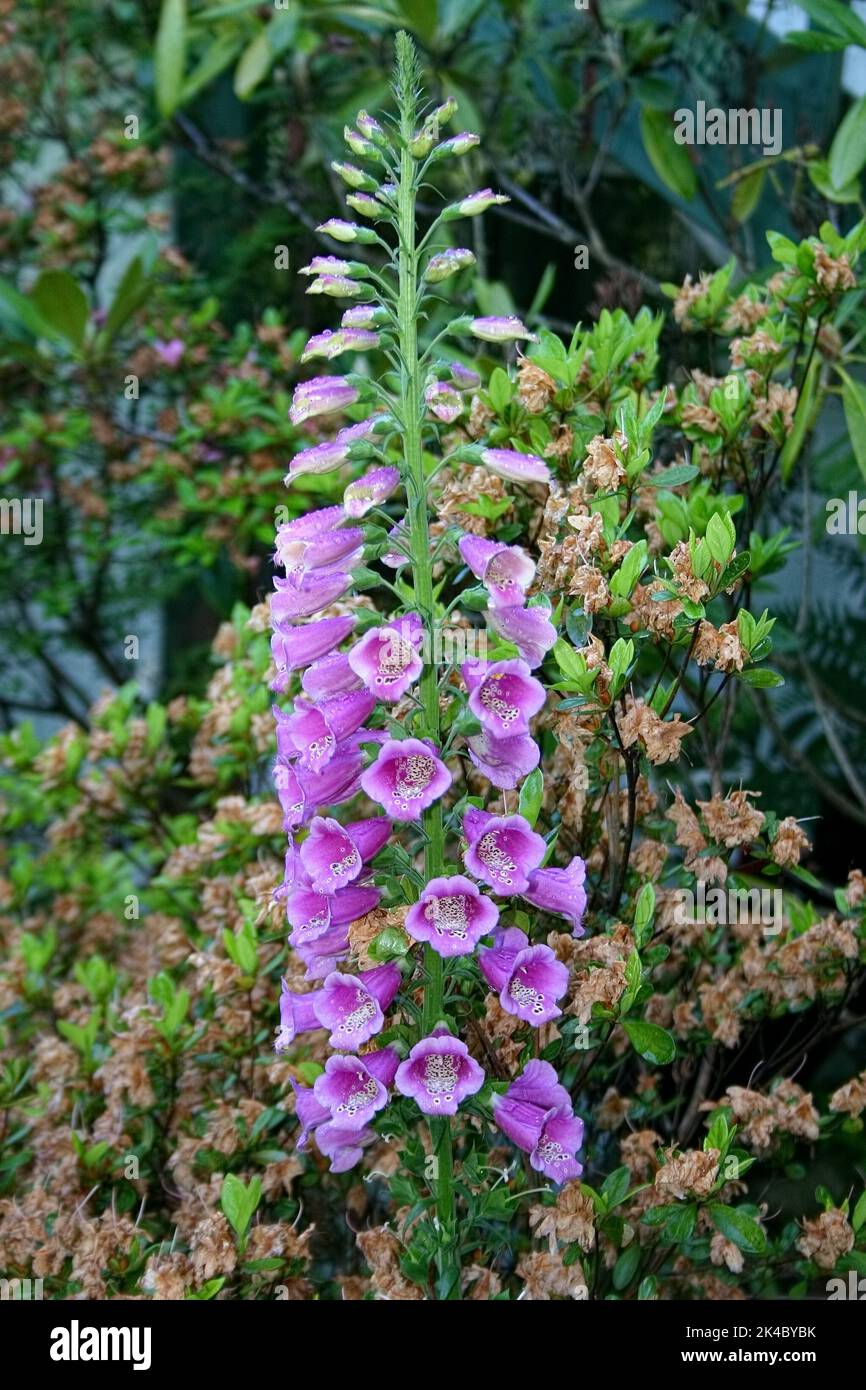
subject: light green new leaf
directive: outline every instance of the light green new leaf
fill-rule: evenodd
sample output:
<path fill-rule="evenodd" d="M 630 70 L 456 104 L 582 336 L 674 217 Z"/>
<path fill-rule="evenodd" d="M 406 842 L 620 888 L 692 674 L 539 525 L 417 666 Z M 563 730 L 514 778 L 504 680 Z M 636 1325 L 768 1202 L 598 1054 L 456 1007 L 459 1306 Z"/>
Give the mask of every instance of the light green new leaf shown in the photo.
<path fill-rule="evenodd" d="M 158 109 L 165 118 L 171 116 L 179 103 L 182 89 L 185 64 L 187 29 L 187 13 L 186 0 L 163 0 L 156 38 L 154 56 L 156 101 Z"/>
<path fill-rule="evenodd" d="M 679 197 L 689 201 L 694 195 L 698 185 L 697 176 L 685 146 L 676 143 L 671 114 L 645 107 L 640 112 L 640 126 L 643 143 L 648 157 L 659 178 Z"/>
<path fill-rule="evenodd" d="M 866 97 L 861 97 L 848 111 L 835 134 L 829 153 L 829 167 L 832 184 L 836 189 L 844 189 L 849 182 L 858 175 L 866 162 Z"/>
<path fill-rule="evenodd" d="M 634 1048 L 641 1056 L 655 1065 L 666 1065 L 672 1062 L 676 1055 L 676 1045 L 672 1036 L 664 1029 L 654 1024 L 639 1020 L 624 1020 L 622 1025 Z"/>
<path fill-rule="evenodd" d="M 89 311 L 86 296 L 72 276 L 65 271 L 44 271 L 39 277 L 31 293 L 32 300 L 42 318 L 75 347 L 79 348 L 83 341 Z"/>
<path fill-rule="evenodd" d="M 847 376 L 843 386 L 842 397 L 845 417 L 853 451 L 861 471 L 866 478 L 866 385 Z"/>

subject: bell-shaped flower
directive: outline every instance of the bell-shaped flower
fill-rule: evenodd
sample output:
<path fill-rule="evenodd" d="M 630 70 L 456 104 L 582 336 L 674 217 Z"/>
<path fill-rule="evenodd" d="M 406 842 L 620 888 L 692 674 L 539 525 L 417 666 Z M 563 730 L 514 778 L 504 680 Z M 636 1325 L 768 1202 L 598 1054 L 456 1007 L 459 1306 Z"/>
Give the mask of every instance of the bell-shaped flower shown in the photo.
<path fill-rule="evenodd" d="M 462 676 L 469 692 L 469 708 L 478 719 L 484 731 L 493 738 L 506 739 L 528 732 L 530 719 L 542 709 L 546 699 L 546 693 L 542 683 L 532 676 L 528 665 L 520 659 L 492 663 L 468 662 L 462 666 Z"/>
<path fill-rule="evenodd" d="M 505 739 L 496 739 L 483 732 L 468 738 L 467 747 L 472 764 L 496 787 L 503 790 L 512 790 L 537 767 L 540 760 L 540 747 L 528 734 Z"/>
<path fill-rule="evenodd" d="M 348 1051 L 355 1051 L 383 1028 L 385 1010 L 390 1006 L 400 986 L 401 973 L 397 964 L 389 963 L 354 976 L 335 971 L 326 978 L 321 989 L 315 992 L 315 1012 L 320 1025 L 330 1030 L 329 1044 L 333 1047 Z"/>
<path fill-rule="evenodd" d="M 560 1184 L 580 1176 L 584 1169 L 575 1156 L 582 1144 L 584 1127 L 582 1120 L 574 1116 L 569 1094 L 559 1083 L 555 1070 L 549 1063 L 534 1059 L 529 1061 L 520 1077 L 514 1081 L 504 1095 L 494 1095 L 492 1103 L 495 1122 L 500 1130 L 518 1147 L 529 1154 L 532 1168 Z"/>
<path fill-rule="evenodd" d="M 586 873 L 585 861 L 576 855 L 567 868 L 547 868 L 534 870 L 529 876 L 529 885 L 522 895 L 528 902 L 544 911 L 560 915 L 568 919 L 572 926 L 574 937 L 583 936 L 582 918 L 586 907 L 587 898 L 584 886 Z"/>
<path fill-rule="evenodd" d="M 476 885 L 464 875 L 454 875 L 449 877 L 437 877 L 430 880 L 422 891 L 420 899 L 410 907 L 405 920 L 405 930 L 415 940 L 428 943 L 441 957 L 448 958 L 472 953 L 480 940 L 495 931 L 500 913 L 493 902 L 482 895 Z"/>
<path fill-rule="evenodd" d="M 400 1059 L 394 1048 L 386 1047 L 360 1056 L 332 1056 L 327 1060 L 324 1072 L 317 1077 L 313 1087 L 315 1099 L 328 1111 L 331 1120 L 338 1126 L 353 1130 L 361 1129 L 372 1121 L 376 1113 L 388 1104 L 388 1087 L 392 1085 Z"/>
<path fill-rule="evenodd" d="M 280 1025 L 274 1046 L 274 1050 L 279 1053 L 289 1049 L 298 1033 L 314 1030 L 322 1026 L 315 1011 L 316 1002 L 319 991 L 302 994 L 291 990 L 283 979 L 280 1000 Z"/>
<path fill-rule="evenodd" d="M 515 450 L 496 448 L 484 448 L 481 453 L 481 462 L 493 473 L 506 480 L 524 484 L 539 482 L 547 484 L 550 480 L 550 471 L 548 465 L 540 457 Z"/>
<path fill-rule="evenodd" d="M 506 316 L 489 316 L 476 318 L 471 321 L 470 330 L 474 336 L 484 341 L 501 343 L 523 339 L 537 341 L 537 336 L 531 333 L 517 316 L 508 315 Z"/>
<path fill-rule="evenodd" d="M 298 757 L 302 767 L 310 772 L 318 772 L 330 761 L 340 743 L 359 729 L 375 708 L 376 698 L 367 690 L 355 690 L 335 695 L 314 706 L 300 697 L 296 700 L 294 712 L 287 716 L 278 713 L 279 724 L 288 756 Z"/>
<path fill-rule="evenodd" d="M 392 818 L 403 821 L 419 819 L 423 811 L 442 796 L 451 784 L 453 777 L 430 741 L 411 738 L 400 741 L 390 740 L 383 743 L 376 760 L 361 777 L 361 787 L 372 800 L 379 802 Z"/>
<path fill-rule="evenodd" d="M 317 816 L 311 821 L 309 834 L 300 847 L 300 862 L 312 886 L 319 892 L 331 894 L 345 887 L 359 877 L 364 864 L 376 856 L 389 838 L 391 827 L 387 817 L 378 817 L 342 825 L 334 818 Z"/>
<path fill-rule="evenodd" d="M 467 846 L 463 858 L 468 871 L 502 895 L 521 893 L 529 886 L 528 874 L 541 865 L 546 849 L 545 839 L 533 830 L 522 815 L 497 816 L 470 806 L 463 815 L 463 830 L 467 840 Z"/>
<path fill-rule="evenodd" d="M 488 590 L 492 607 L 524 606 L 526 593 L 535 576 L 535 563 L 522 548 L 467 534 L 460 539 L 459 547 L 462 558 L 476 576 Z"/>
<path fill-rule="evenodd" d="M 527 607 L 491 607 L 487 615 L 490 626 L 498 635 L 516 646 L 522 658 L 533 669 L 541 665 L 547 652 L 555 645 L 557 634 L 549 616 L 550 611 L 544 604 Z"/>
<path fill-rule="evenodd" d="M 409 613 L 388 626 L 368 630 L 347 654 L 349 664 L 369 692 L 388 702 L 397 702 L 418 678 L 423 670 L 423 661 L 419 651 L 424 633 L 422 621 L 417 613 Z"/>
<path fill-rule="evenodd" d="M 351 574 L 340 570 L 319 573 L 314 571 L 306 575 L 300 583 L 285 579 L 275 578 L 275 591 L 271 599 L 271 613 L 275 623 L 283 623 L 314 615 L 338 600 L 351 586 Z"/>
<path fill-rule="evenodd" d="M 516 927 L 497 930 L 492 947 L 479 949 L 479 965 L 490 987 L 499 993 L 499 1002 L 505 1011 L 537 1028 L 562 1014 L 555 1001 L 565 996 L 568 986 L 568 969 L 547 945 L 530 945 L 525 933 Z"/>
<path fill-rule="evenodd" d="M 343 495 L 343 506 L 348 517 L 355 519 L 362 517 L 374 507 L 382 505 L 399 485 L 400 479 L 399 471 L 395 468 L 386 466 L 369 470 L 358 479 L 348 484 Z"/>
<path fill-rule="evenodd" d="M 485 1080 L 485 1073 L 481 1067 L 469 1054 L 467 1046 L 443 1027 L 439 1027 L 412 1048 L 407 1059 L 398 1067 L 395 1079 L 396 1089 L 402 1094 L 415 1100 L 421 1110 L 428 1115 L 454 1115 L 462 1101 L 480 1090 Z"/>
<path fill-rule="evenodd" d="M 295 389 L 289 415 L 292 424 L 297 425 L 308 419 L 343 410 L 356 402 L 359 398 L 359 390 L 344 378 L 338 376 L 317 377 L 299 384 Z"/>

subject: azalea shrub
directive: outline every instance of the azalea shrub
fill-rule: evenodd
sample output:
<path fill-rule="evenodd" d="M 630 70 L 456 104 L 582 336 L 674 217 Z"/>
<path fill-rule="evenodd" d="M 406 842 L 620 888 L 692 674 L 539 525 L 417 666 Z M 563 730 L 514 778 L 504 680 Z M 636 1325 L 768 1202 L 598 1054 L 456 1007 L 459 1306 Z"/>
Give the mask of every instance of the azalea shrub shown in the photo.
<path fill-rule="evenodd" d="M 825 225 L 799 243 L 771 234 L 772 275 L 742 283 L 732 264 L 669 289 L 670 313 L 607 311 L 566 337 L 511 315 L 464 312 L 475 259 L 461 234 L 504 196 L 464 180 L 478 136 L 461 130 L 454 101 L 426 102 L 411 41 L 400 36 L 392 108 L 358 113 L 334 167 L 348 204 L 317 229 L 335 248 L 302 268 L 311 294 L 346 302 L 339 324 L 285 339 L 275 319 L 256 336 L 300 382 L 283 399 L 255 361 L 249 330 L 236 331 L 223 385 L 205 381 L 184 423 L 192 450 L 235 450 L 239 418 L 263 471 L 237 464 L 240 528 L 249 489 L 273 484 L 274 452 L 290 454 L 276 517 L 274 591 L 233 609 L 191 691 L 148 703 L 133 682 L 108 693 L 46 740 L 24 723 L 1 736 L 0 1019 L 0 1246 L 5 1277 L 42 1278 L 47 1297 L 454 1300 L 819 1298 L 866 1265 L 866 1203 L 861 1182 L 866 1075 L 857 1053 L 866 953 L 866 878 L 856 865 L 838 886 L 821 875 L 802 808 L 742 782 L 738 734 L 745 720 L 772 720 L 792 647 L 773 610 L 773 579 L 800 539 L 777 519 L 825 405 L 838 392 L 856 405 L 852 344 L 843 343 L 866 230 Z M 197 357 L 191 327 L 165 319 L 155 352 Z"/>

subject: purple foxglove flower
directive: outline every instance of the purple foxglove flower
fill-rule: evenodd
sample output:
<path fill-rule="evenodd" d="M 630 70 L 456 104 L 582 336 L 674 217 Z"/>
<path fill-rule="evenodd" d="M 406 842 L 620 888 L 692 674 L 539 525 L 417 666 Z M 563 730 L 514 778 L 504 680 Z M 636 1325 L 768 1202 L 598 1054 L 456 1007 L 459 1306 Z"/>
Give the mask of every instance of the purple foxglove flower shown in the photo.
<path fill-rule="evenodd" d="M 397 964 L 389 963 L 354 976 L 334 972 L 327 977 L 321 990 L 315 992 L 315 1011 L 319 1024 L 331 1030 L 329 1042 L 332 1047 L 354 1052 L 364 1043 L 381 1030 L 384 1023 L 384 1012 L 394 999 L 401 982 L 401 973 Z"/>
<path fill-rule="evenodd" d="M 499 816 L 471 807 L 463 815 L 463 830 L 468 842 L 463 858 L 468 871 L 503 895 L 523 892 L 528 886 L 528 873 L 540 866 L 546 850 L 546 843 L 542 836 L 533 831 L 525 818 L 519 815 Z"/>
<path fill-rule="evenodd" d="M 301 363 L 320 357 L 330 360 L 347 351 L 362 351 L 377 348 L 380 342 L 379 334 L 367 330 L 357 329 L 342 329 L 338 331 L 327 330 L 310 338 L 305 347 L 301 357 Z"/>
<path fill-rule="evenodd" d="M 506 739 L 495 739 L 483 732 L 468 739 L 467 745 L 470 758 L 474 765 L 496 787 L 503 790 L 513 790 L 540 763 L 540 747 L 528 734 Z"/>
<path fill-rule="evenodd" d="M 550 610 L 545 606 L 539 605 L 525 608 L 513 606 L 499 608 L 493 607 L 488 611 L 488 623 L 498 635 L 516 646 L 521 656 L 532 669 L 541 665 L 546 654 L 556 642 L 556 631 L 549 617 Z"/>
<path fill-rule="evenodd" d="M 299 698 L 296 702 L 294 713 L 284 719 L 283 729 L 293 754 L 299 758 L 302 767 L 313 773 L 319 772 L 332 759 L 339 743 L 360 728 L 375 708 L 377 698 L 366 689 L 338 694 L 326 700 L 320 706 L 310 706 Z"/>
<path fill-rule="evenodd" d="M 389 311 L 383 306 L 372 302 L 350 307 L 344 311 L 341 320 L 342 329 L 359 330 L 373 329 L 385 325 L 389 320 Z"/>
<path fill-rule="evenodd" d="M 311 570 L 330 570 L 344 562 L 343 567 L 351 570 L 363 548 L 364 533 L 362 528 L 354 527 L 322 533 L 309 539 L 278 537 L 275 562 L 285 569 L 287 576 L 300 578 Z"/>
<path fill-rule="evenodd" d="M 277 626 L 271 638 L 271 651 L 278 673 L 294 672 L 327 655 L 354 629 L 356 619 L 352 616 L 341 616 L 289 627 Z"/>
<path fill-rule="evenodd" d="M 499 929 L 495 935 L 493 948 L 480 948 L 479 965 L 491 988 L 499 991 L 499 1001 L 505 1011 L 536 1027 L 562 1015 L 555 1002 L 566 993 L 568 986 L 568 969 L 547 945 L 529 945 L 526 935 L 516 927 L 504 930 Z"/>
<path fill-rule="evenodd" d="M 446 958 L 472 953 L 481 938 L 491 933 L 497 926 L 499 916 L 498 907 L 483 895 L 471 880 L 461 875 L 431 879 L 423 890 L 419 901 L 410 907 L 405 920 L 405 929 L 413 939 L 429 943 L 438 954 Z"/>
<path fill-rule="evenodd" d="M 349 664 L 347 654 L 332 652 L 311 664 L 302 677 L 301 682 L 304 691 L 311 699 L 318 701 L 345 691 L 354 690 L 360 688 L 360 682 Z"/>
<path fill-rule="evenodd" d="M 310 821 L 320 808 L 337 804 L 350 799 L 358 793 L 364 759 L 354 737 L 338 747 L 330 761 L 317 773 L 309 772 L 299 765 L 296 766 L 296 775 L 304 800 L 303 822 Z M 369 741 L 371 734 L 364 729 L 361 733 L 365 741 Z"/>
<path fill-rule="evenodd" d="M 515 341 L 521 339 L 537 341 L 537 337 L 529 331 L 519 318 L 513 315 L 505 316 L 487 316 L 473 319 L 470 326 L 472 334 L 479 339 L 497 343 Z"/>
<path fill-rule="evenodd" d="M 481 383 L 481 377 L 479 373 L 460 362 L 454 360 L 449 367 L 453 381 L 460 390 L 467 391 L 477 389 Z"/>
<path fill-rule="evenodd" d="M 375 220 L 381 219 L 384 215 L 381 203 L 365 192 L 356 192 L 346 196 L 346 204 L 360 215 Z"/>
<path fill-rule="evenodd" d="M 402 741 L 388 740 L 382 746 L 376 761 L 366 770 L 361 779 L 362 788 L 372 800 L 379 802 L 395 820 L 418 820 L 425 809 L 442 796 L 452 782 L 451 773 L 438 756 L 435 746 L 430 742 L 411 738 Z"/>
<path fill-rule="evenodd" d="M 431 284 L 439 283 L 462 270 L 473 266 L 476 262 L 475 255 L 469 250 L 465 248 L 449 248 L 444 251 L 433 255 L 428 262 L 424 274 L 424 279 Z"/>
<path fill-rule="evenodd" d="M 347 926 L 333 927 L 326 933 L 310 942 L 293 945 L 296 953 L 306 967 L 304 979 L 313 981 L 324 979 L 339 969 L 350 953 Z"/>
<path fill-rule="evenodd" d="M 307 276 L 330 275 L 344 276 L 352 273 L 352 263 L 347 260 L 332 256 L 315 256 L 310 264 L 299 269 L 298 274 Z"/>
<path fill-rule="evenodd" d="M 530 719 L 541 710 L 546 700 L 546 692 L 542 684 L 532 676 L 528 665 L 520 659 L 486 663 L 465 662 L 462 669 L 463 679 L 469 691 L 469 708 L 479 720 L 484 731 L 493 738 L 506 739 L 528 732 Z"/>
<path fill-rule="evenodd" d="M 475 216 L 481 214 L 493 206 L 502 205 L 511 201 L 507 196 L 494 194 L 492 190 L 488 188 L 477 191 L 463 199 L 456 207 L 456 215 L 467 217 Z"/>
<path fill-rule="evenodd" d="M 521 1076 L 512 1084 L 504 1095 L 494 1095 L 492 1102 L 495 1121 L 502 1132 L 521 1149 L 530 1154 L 532 1167 L 560 1183 L 579 1177 L 583 1170 L 575 1155 L 583 1140 L 583 1122 L 574 1116 L 569 1095 L 558 1082 L 555 1071 L 548 1063 L 533 1059 L 528 1063 Z"/>
<path fill-rule="evenodd" d="M 467 534 L 460 539 L 459 548 L 463 560 L 488 589 L 492 607 L 524 606 L 526 592 L 531 584 L 535 574 L 535 563 L 521 547 L 512 546 Z"/>
<path fill-rule="evenodd" d="M 378 1137 L 372 1129 L 353 1130 L 328 1122 L 320 1125 L 316 1130 L 316 1141 L 321 1153 L 330 1160 L 328 1169 L 333 1173 L 340 1173 L 351 1170 L 363 1157 L 363 1149 L 375 1141 Z"/>
<path fill-rule="evenodd" d="M 356 402 L 359 398 L 359 391 L 341 376 L 318 377 L 299 384 L 295 389 L 289 415 L 291 423 L 297 425 L 308 419 L 343 410 Z"/>
<path fill-rule="evenodd" d="M 314 1030 L 322 1026 L 315 1011 L 317 1001 L 320 991 L 303 994 L 291 991 L 283 979 L 280 1000 L 280 1025 L 274 1047 L 276 1053 L 288 1050 L 298 1033 Z"/>
<path fill-rule="evenodd" d="M 298 887 L 290 891 L 286 899 L 286 911 L 287 919 L 293 928 L 291 942 L 292 946 L 305 945 L 324 937 L 333 927 L 343 927 L 366 915 L 376 907 L 381 897 L 381 892 L 377 887 L 353 884 L 330 896 L 315 892 L 312 888 Z"/>
<path fill-rule="evenodd" d="M 277 545 L 282 541 L 312 538 L 337 529 L 346 519 L 345 513 L 341 505 L 337 504 L 299 515 L 290 521 L 280 524 L 277 530 Z"/>
<path fill-rule="evenodd" d="M 423 624 L 418 614 L 411 612 L 388 626 L 371 629 L 348 651 L 348 663 L 370 693 L 388 702 L 397 702 L 420 676 L 423 669 L 423 662 L 418 650 L 423 640 Z"/>
<path fill-rule="evenodd" d="M 185 348 L 183 340 L 175 338 L 165 342 L 156 339 L 153 346 L 158 359 L 165 365 L 171 367 L 177 366 L 182 358 Z"/>
<path fill-rule="evenodd" d="M 462 1101 L 480 1090 L 485 1080 L 484 1070 L 469 1054 L 465 1044 L 441 1026 L 413 1047 L 408 1057 L 396 1070 L 395 1084 L 399 1093 L 414 1099 L 422 1111 L 428 1115 L 454 1115 Z"/>
<path fill-rule="evenodd" d="M 425 400 L 432 414 L 438 419 L 448 424 L 454 423 L 464 411 L 464 403 L 459 393 L 454 387 L 442 382 L 433 382 L 425 389 Z"/>
<path fill-rule="evenodd" d="M 366 287 L 347 277 L 327 274 L 319 277 L 311 282 L 305 293 L 309 295 L 324 295 L 337 298 L 355 298 L 367 293 Z"/>
<path fill-rule="evenodd" d="M 321 1124 L 330 1121 L 331 1115 L 329 1109 L 316 1100 L 312 1087 L 302 1086 L 289 1077 L 295 1096 L 295 1113 L 300 1125 L 295 1143 L 297 1151 L 304 1151 L 308 1145 L 309 1137 Z"/>
<path fill-rule="evenodd" d="M 384 553 L 380 556 L 381 562 L 395 569 L 399 569 L 410 562 L 411 557 L 408 553 L 408 534 L 404 523 L 400 522 L 396 524 L 389 530 L 388 539 L 396 543 L 395 549 Z"/>
<path fill-rule="evenodd" d="M 366 158 L 379 158 L 379 152 L 376 146 L 369 140 L 347 126 L 344 126 L 344 139 L 353 153 Z"/>
<path fill-rule="evenodd" d="M 392 1085 L 399 1061 L 398 1054 L 390 1047 L 362 1056 L 331 1056 L 326 1063 L 325 1072 L 316 1079 L 313 1089 L 316 1100 L 329 1111 L 329 1116 L 337 1126 L 357 1131 L 367 1125 L 388 1102 L 387 1086 Z"/>
<path fill-rule="evenodd" d="M 394 491 L 400 483 L 400 477 L 398 469 L 391 467 L 380 467 L 368 471 L 358 479 L 348 484 L 343 495 L 343 507 L 347 516 L 353 519 L 361 518 L 374 507 L 381 505 Z"/>
<path fill-rule="evenodd" d="M 375 234 L 372 230 L 338 218 L 332 218 L 316 228 L 318 232 L 328 235 L 333 239 L 342 243 L 363 242 L 373 241 Z"/>
<path fill-rule="evenodd" d="M 275 592 L 271 598 L 271 614 L 276 624 L 312 616 L 333 603 L 349 590 L 352 582 L 350 573 L 339 571 L 321 573 L 313 572 L 305 576 L 300 584 L 288 579 L 275 578 Z"/>
<path fill-rule="evenodd" d="M 574 938 L 584 935 L 582 921 L 587 899 L 584 886 L 586 871 L 585 862 L 576 855 L 566 869 L 557 868 L 535 869 L 529 876 L 529 885 L 522 895 L 528 901 L 541 910 L 562 915 L 571 922 Z"/>
<path fill-rule="evenodd" d="M 486 448 L 481 451 L 481 460 L 488 469 L 502 478 L 519 483 L 530 483 L 535 482 L 550 483 L 550 471 L 547 464 L 535 455 L 527 454 L 515 450 Z"/>
<path fill-rule="evenodd" d="M 290 830 L 302 825 L 305 805 L 305 796 L 294 770 L 287 762 L 280 760 L 274 765 L 273 778 L 281 808 L 284 814 L 283 829 Z"/>
<path fill-rule="evenodd" d="M 334 818 L 317 816 L 311 822 L 309 835 L 300 847 L 300 860 L 312 886 L 320 892 L 331 894 L 346 886 L 359 877 L 364 863 L 376 855 L 389 838 L 391 827 L 387 817 L 377 817 L 343 826 Z"/>

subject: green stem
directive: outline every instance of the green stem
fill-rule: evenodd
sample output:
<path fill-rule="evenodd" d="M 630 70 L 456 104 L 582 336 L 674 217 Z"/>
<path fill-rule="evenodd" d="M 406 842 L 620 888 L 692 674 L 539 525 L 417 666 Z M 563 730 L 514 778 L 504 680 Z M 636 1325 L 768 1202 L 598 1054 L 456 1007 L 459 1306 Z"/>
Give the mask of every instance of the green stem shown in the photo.
<path fill-rule="evenodd" d="M 441 741 L 438 684 L 433 660 L 436 617 L 428 521 L 427 480 L 424 471 L 422 443 L 423 403 L 416 316 L 419 253 L 416 243 L 415 205 L 418 169 L 408 148 L 415 126 L 414 56 L 409 39 L 401 34 L 398 39 L 400 74 L 399 92 L 402 142 L 398 205 L 399 233 L 399 333 L 403 369 L 401 375 L 401 411 L 403 424 L 404 480 L 407 494 L 408 534 L 416 603 L 429 643 L 420 683 L 420 693 L 424 724 L 423 735 L 439 746 Z M 430 1121 L 431 1138 L 437 1163 L 435 1185 L 440 1244 L 437 1266 L 437 1298 L 460 1299 L 459 1261 L 456 1231 L 450 1120 L 443 1118 Z M 422 1032 L 427 1035 L 443 1017 L 443 960 L 428 944 L 424 949 L 425 986 L 422 1013 Z M 426 835 L 425 872 L 428 881 L 444 871 L 444 833 L 441 803 L 436 802 L 423 813 L 423 828 Z"/>

